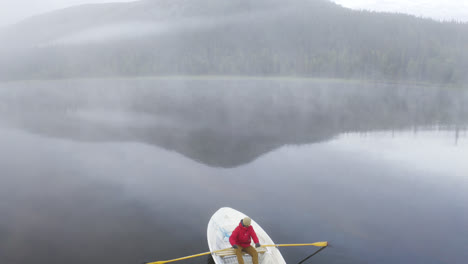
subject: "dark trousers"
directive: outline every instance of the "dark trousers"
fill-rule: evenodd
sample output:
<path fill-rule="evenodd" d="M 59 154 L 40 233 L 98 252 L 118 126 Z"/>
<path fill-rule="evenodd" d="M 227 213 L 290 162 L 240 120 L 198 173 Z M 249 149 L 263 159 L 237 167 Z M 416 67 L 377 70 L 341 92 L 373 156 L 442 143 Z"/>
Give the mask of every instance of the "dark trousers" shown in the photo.
<path fill-rule="evenodd" d="M 238 248 L 235 250 L 236 252 L 237 257 L 238 261 L 239 264 L 244 264 L 243 256 L 243 252 L 245 252 L 249 254 L 252 258 L 253 264 L 258 264 L 258 254 L 257 250 L 253 247 L 251 246 L 244 248 L 238 245 Z"/>

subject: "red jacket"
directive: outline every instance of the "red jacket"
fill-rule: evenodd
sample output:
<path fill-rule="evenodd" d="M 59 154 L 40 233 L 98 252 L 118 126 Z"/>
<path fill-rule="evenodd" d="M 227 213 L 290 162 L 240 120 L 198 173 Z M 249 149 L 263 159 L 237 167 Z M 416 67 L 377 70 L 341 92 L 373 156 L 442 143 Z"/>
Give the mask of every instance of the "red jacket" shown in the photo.
<path fill-rule="evenodd" d="M 252 226 L 244 227 L 241 222 L 232 233 L 229 239 L 231 245 L 238 245 L 244 248 L 249 247 L 251 243 L 251 238 L 253 239 L 254 243 L 259 243 L 258 237 L 257 236 Z"/>

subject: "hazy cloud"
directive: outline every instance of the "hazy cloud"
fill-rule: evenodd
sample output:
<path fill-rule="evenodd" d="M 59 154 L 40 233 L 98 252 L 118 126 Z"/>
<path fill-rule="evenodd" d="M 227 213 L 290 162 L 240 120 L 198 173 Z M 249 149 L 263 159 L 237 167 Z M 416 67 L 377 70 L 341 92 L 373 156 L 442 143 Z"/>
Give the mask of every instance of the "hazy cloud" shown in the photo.
<path fill-rule="evenodd" d="M 9 24 L 13 24 L 32 16 L 51 11 L 58 9 L 79 5 L 91 3 L 119 2 L 131 2 L 136 0 L 40 0 L 42 1 L 34 0 L 0 0 L 0 26 L 4 26 Z"/>
<path fill-rule="evenodd" d="M 365 9 L 379 11 L 398 12 L 416 15 L 418 16 L 429 17 L 440 20 L 449 20 L 453 19 L 463 21 L 468 21 L 468 1 L 450 0 L 414 0 L 410 1 L 404 0 L 330 0 L 344 6 L 355 9 Z M 43 0 L 39 1 L 35 0 L 0 0 L 0 26 L 4 26 L 9 24 L 13 24 L 31 16 L 62 8 L 78 5 L 90 3 L 119 2 L 132 2 L 136 0 Z"/>
<path fill-rule="evenodd" d="M 333 0 L 334 2 L 343 6 L 355 9 L 362 9 L 378 11 L 393 12 L 404 13 L 423 17 L 427 17 L 439 20 L 449 20 L 468 21 L 468 1 L 452 0 L 413 0 L 409 1 L 405 0 Z"/>

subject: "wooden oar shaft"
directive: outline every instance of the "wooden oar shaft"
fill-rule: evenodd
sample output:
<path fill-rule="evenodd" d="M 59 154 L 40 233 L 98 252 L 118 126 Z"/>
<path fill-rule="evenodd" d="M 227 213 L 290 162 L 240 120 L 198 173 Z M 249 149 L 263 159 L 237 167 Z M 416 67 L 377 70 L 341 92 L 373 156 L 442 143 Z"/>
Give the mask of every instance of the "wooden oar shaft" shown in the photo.
<path fill-rule="evenodd" d="M 328 242 L 324 241 L 324 242 L 307 243 L 299 244 L 284 244 L 266 245 L 262 245 L 262 247 L 287 247 L 304 246 L 312 246 L 321 247 L 328 246 Z"/>
<path fill-rule="evenodd" d="M 175 259 L 163 261 L 159 261 L 146 263 L 147 264 L 161 264 L 173 262 L 184 260 L 192 258 L 201 257 L 199 256 L 209 255 L 209 254 L 221 252 L 232 248 L 226 248 L 224 249 L 218 250 L 211 252 L 206 252 L 193 255 L 183 257 Z"/>
<path fill-rule="evenodd" d="M 163 261 L 159 261 L 146 263 L 147 264 L 161 264 L 179 261 L 188 259 L 202 256 L 216 253 L 231 249 L 232 248 L 227 248 L 219 250 L 218 250 L 211 252 L 206 252 L 198 254 L 188 256 L 170 260 Z M 328 242 L 316 242 L 316 243 L 296 244 L 281 244 L 265 245 L 260 246 L 262 247 L 282 247 L 303 246 L 312 246 L 323 247 L 328 246 Z"/>
<path fill-rule="evenodd" d="M 145 264 L 161 264 L 166 263 L 179 261 L 187 259 L 193 258 L 210 254 L 212 252 L 204 252 L 206 253 L 202 253 L 188 256 L 175 259 L 163 261 L 159 261 L 147 263 Z"/>

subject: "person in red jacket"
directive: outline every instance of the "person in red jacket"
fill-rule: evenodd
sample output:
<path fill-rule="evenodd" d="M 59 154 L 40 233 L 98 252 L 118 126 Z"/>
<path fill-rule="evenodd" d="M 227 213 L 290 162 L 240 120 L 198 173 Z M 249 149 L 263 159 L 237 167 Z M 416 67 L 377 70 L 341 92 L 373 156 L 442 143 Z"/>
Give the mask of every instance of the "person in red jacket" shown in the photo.
<path fill-rule="evenodd" d="M 234 249 L 235 249 L 238 261 L 239 264 L 244 264 L 243 255 L 243 251 L 247 253 L 252 256 L 252 260 L 253 264 L 258 264 L 258 253 L 256 249 L 251 246 L 251 237 L 254 242 L 256 247 L 260 247 L 259 240 L 251 224 L 251 219 L 248 217 L 244 217 L 240 222 L 240 223 L 232 233 L 229 240 Z"/>

